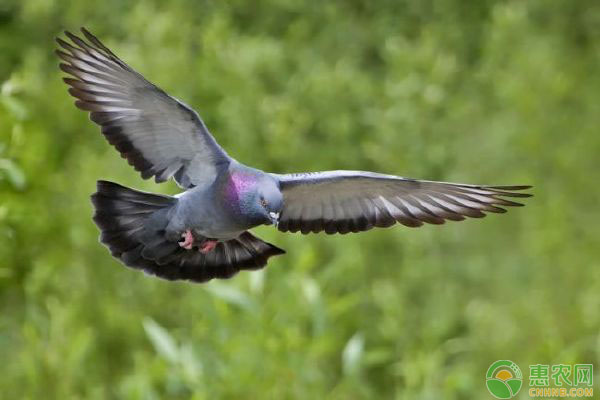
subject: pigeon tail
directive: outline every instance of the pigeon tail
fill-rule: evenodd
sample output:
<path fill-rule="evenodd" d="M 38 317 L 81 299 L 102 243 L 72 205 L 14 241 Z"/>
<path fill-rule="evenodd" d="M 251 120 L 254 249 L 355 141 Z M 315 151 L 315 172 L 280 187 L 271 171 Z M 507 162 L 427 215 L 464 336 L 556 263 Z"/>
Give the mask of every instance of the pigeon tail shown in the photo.
<path fill-rule="evenodd" d="M 234 239 L 217 243 L 214 249 L 204 254 L 195 247 L 191 250 L 183 249 L 179 244 L 180 235 L 167 231 L 171 213 L 178 201 L 175 197 L 138 191 L 107 181 L 97 181 L 97 191 L 91 198 L 96 211 L 93 219 L 101 231 L 100 241 L 109 248 L 111 254 L 129 267 L 143 270 L 147 273 L 169 280 L 188 280 L 198 282 L 203 282 L 216 278 L 230 278 L 241 270 L 253 270 L 263 268 L 271 256 L 284 254 L 285 251 L 246 232 Z M 203 238 L 195 237 L 197 242 L 202 242 Z"/>

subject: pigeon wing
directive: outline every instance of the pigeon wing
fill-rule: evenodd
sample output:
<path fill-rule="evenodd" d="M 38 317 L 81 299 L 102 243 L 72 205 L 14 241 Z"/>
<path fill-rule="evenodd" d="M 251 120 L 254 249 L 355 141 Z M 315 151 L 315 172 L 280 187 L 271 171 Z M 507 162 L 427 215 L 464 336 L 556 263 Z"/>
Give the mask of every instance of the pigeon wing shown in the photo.
<path fill-rule="evenodd" d="M 502 206 L 521 206 L 521 204 L 505 198 L 528 197 L 532 195 L 515 191 L 531 188 L 528 186 L 484 186 L 417 180 L 362 171 L 328 171 L 322 172 L 281 175 L 272 174 L 279 180 L 284 201 L 284 205 L 279 218 L 278 229 L 282 231 L 299 232 L 304 234 L 324 231 L 329 234 L 365 231 L 375 227 L 388 227 L 398 222 L 409 227 L 418 227 L 424 223 L 441 224 L 448 220 L 460 221 L 468 217 L 484 217 L 486 212 L 502 213 L 507 211 Z"/>
<path fill-rule="evenodd" d="M 55 52 L 64 62 L 59 65 L 61 69 L 73 77 L 63 79 L 70 86 L 69 93 L 77 99 L 76 106 L 90 112 L 90 119 L 100 125 L 104 136 L 141 175 L 144 180 L 154 176 L 157 183 L 173 177 L 182 188 L 189 188 L 214 179 L 218 164 L 229 162 L 230 158 L 214 139 L 197 113 L 188 106 L 169 95 L 151 83 L 121 60 L 88 31 L 81 28 L 87 41 L 69 32 L 64 32 L 72 43 L 56 38 L 62 49 Z"/>

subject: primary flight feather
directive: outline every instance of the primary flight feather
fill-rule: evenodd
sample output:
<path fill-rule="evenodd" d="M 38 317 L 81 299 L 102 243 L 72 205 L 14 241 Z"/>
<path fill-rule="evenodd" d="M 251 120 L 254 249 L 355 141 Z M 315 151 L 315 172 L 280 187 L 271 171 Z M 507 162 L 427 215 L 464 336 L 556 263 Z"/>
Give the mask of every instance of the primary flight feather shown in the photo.
<path fill-rule="evenodd" d="M 153 177 L 157 183 L 173 178 L 184 191 L 175 197 L 138 191 L 107 181 L 98 181 L 97 192 L 91 196 L 96 211 L 93 219 L 101 230 L 100 240 L 110 249 L 111 254 L 126 265 L 169 280 L 181 279 L 202 282 L 215 278 L 229 278 L 241 270 L 263 268 L 271 256 L 285 254 L 283 250 L 252 235 L 248 230 L 261 224 L 274 224 L 280 231 L 342 233 L 365 231 L 375 227 L 386 227 L 398 223 L 415 228 L 425 223 L 441 224 L 448 220 L 462 221 L 466 217 L 484 217 L 486 212 L 502 213 L 506 211 L 502 206 L 522 206 L 509 198 L 529 197 L 530 194 L 518 192 L 531 186 L 485 186 L 426 181 L 362 171 L 333 171 L 290 174 L 271 174 L 246 166 L 228 156 L 210 133 L 199 115 L 191 108 L 154 85 L 120 59 L 87 30 L 82 28 L 84 39 L 69 32 L 64 33 L 71 42 L 56 38 L 61 50 L 55 51 L 63 61 L 59 67 L 72 77 L 64 78 L 77 107 L 90 112 L 90 119 L 99 125 L 104 136 L 145 179 Z"/>

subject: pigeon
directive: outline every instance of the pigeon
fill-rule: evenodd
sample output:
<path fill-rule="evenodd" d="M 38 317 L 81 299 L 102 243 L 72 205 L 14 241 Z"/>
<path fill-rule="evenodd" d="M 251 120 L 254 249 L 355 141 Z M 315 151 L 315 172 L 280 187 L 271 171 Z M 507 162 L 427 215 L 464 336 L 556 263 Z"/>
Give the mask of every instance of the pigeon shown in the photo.
<path fill-rule="evenodd" d="M 104 137 L 145 179 L 154 178 L 157 183 L 172 179 L 184 190 L 176 196 L 148 193 L 103 180 L 97 181 L 97 190 L 91 197 L 95 212 L 93 218 L 101 232 L 100 241 L 125 265 L 165 279 L 205 282 L 215 278 L 229 278 L 242 270 L 255 270 L 265 267 L 270 257 L 285 254 L 284 250 L 253 235 L 249 230 L 260 225 L 272 225 L 283 232 L 343 234 L 400 224 L 410 227 L 483 217 L 488 213 L 505 213 L 505 206 L 523 206 L 514 199 L 532 196 L 522 191 L 532 186 L 489 186 L 419 180 L 371 172 L 343 170 L 286 174 L 269 173 L 245 165 L 230 157 L 213 137 L 197 112 L 150 82 L 118 57 L 87 29 L 81 27 L 82 37 L 65 31 L 67 40 L 57 38 L 60 69 L 71 77 L 63 78 L 78 108 L 89 112 L 90 119 L 99 126 Z"/>

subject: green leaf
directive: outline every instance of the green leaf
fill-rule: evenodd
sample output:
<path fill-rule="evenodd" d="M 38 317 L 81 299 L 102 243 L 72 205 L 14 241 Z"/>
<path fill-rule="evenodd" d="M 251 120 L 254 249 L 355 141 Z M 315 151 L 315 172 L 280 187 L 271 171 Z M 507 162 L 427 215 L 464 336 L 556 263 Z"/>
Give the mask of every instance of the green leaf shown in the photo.
<path fill-rule="evenodd" d="M 256 303 L 248 296 L 234 286 L 213 281 L 203 288 L 220 299 L 232 305 L 234 305 L 249 311 L 257 308 Z"/>
<path fill-rule="evenodd" d="M 144 318 L 143 325 L 146 333 L 155 349 L 163 358 L 172 363 L 176 363 L 179 358 L 179 351 L 175 340 L 168 332 L 168 331 L 153 320 L 149 318 Z"/>
<path fill-rule="evenodd" d="M 364 339 L 361 333 L 356 333 L 350 338 L 346 344 L 342 353 L 342 366 L 344 374 L 348 375 L 352 375 L 356 373 L 359 369 L 363 353 L 364 347 Z"/>
<path fill-rule="evenodd" d="M 8 180 L 16 189 L 20 190 L 24 189 L 26 185 L 26 181 L 24 172 L 12 161 L 8 159 L 0 159 L 0 171 L 4 173 Z"/>

